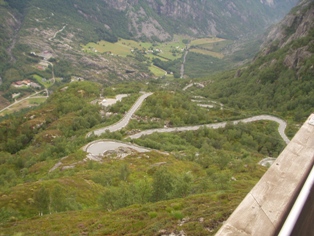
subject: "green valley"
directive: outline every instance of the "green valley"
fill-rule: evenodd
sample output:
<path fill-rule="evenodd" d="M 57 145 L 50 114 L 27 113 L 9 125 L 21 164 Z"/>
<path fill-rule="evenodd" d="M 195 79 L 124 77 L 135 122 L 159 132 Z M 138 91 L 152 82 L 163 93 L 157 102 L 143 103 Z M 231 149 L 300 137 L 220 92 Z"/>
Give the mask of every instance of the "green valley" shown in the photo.
<path fill-rule="evenodd" d="M 239 0 L 218 2 L 183 0 L 165 1 L 161 0 L 133 1 L 93 0 L 89 1 L 5 0 L 0 2 L 0 58 L 4 63 L 0 65 L 0 235 L 159 235 L 174 236 L 197 235 L 214 235 L 280 154 L 313 110 L 314 3 L 309 0 L 302 1 L 280 22 L 265 30 L 296 4 L 295 0 L 253 1 L 245 4 Z"/>

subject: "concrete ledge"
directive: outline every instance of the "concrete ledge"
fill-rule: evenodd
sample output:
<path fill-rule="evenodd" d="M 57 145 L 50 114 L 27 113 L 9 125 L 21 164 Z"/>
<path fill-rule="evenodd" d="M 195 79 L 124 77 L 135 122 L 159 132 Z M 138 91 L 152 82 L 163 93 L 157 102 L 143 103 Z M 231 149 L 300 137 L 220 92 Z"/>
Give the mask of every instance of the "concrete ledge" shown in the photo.
<path fill-rule="evenodd" d="M 216 236 L 237 235 L 252 235 L 256 236 L 263 235 L 276 235 L 279 231 L 308 175 L 314 164 L 314 125 L 309 121 L 314 120 L 314 114 L 312 114 L 299 130 L 295 136 L 260 180 L 254 187 L 228 219 L 217 233 Z"/>

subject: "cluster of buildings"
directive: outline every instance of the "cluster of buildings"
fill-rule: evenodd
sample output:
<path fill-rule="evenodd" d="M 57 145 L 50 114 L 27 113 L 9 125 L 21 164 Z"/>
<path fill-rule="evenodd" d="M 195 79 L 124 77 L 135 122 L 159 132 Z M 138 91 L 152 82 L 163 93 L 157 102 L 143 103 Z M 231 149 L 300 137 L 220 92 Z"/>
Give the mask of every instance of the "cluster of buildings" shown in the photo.
<path fill-rule="evenodd" d="M 26 87 L 30 87 L 35 89 L 39 89 L 41 88 L 41 84 L 40 86 L 39 84 L 27 79 L 26 80 L 16 81 L 12 83 L 12 86 L 16 88 Z"/>

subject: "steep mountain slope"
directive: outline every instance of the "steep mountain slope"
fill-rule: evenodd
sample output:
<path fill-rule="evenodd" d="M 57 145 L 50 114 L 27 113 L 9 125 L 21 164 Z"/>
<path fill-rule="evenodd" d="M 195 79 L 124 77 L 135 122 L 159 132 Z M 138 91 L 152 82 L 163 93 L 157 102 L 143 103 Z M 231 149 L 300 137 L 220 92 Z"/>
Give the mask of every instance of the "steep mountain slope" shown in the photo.
<path fill-rule="evenodd" d="M 249 33 L 255 34 L 279 18 L 294 5 L 297 0 L 256 1 L 248 1 L 245 5 L 242 0 L 230 1 L 200 1 L 182 0 L 168 1 L 164 0 L 156 1 L 128 0 L 130 1 L 96 0 L 87 1 L 79 0 L 57 0 L 53 1 L 43 0 L 1 0 L 0 5 L 1 15 L 0 22 L 3 29 L 0 39 L 1 43 L 0 54 L 1 59 L 8 63 L 0 63 L 0 89 L 6 99 L 12 100 L 12 94 L 20 91 L 13 91 L 7 92 L 12 82 L 31 78 L 36 74 L 44 78 L 50 78 L 52 68 L 56 77 L 61 77 L 68 82 L 73 75 L 102 83 L 113 83 L 124 80 L 139 80 L 151 78 L 153 74 L 149 69 L 151 62 L 149 57 L 132 55 L 121 57 L 111 54 L 110 50 L 105 53 L 86 53 L 82 48 L 83 43 L 105 41 L 116 42 L 119 37 L 144 41 L 150 40 L 152 41 L 169 40 L 176 34 L 184 34 L 188 37 L 217 36 L 233 39 L 238 39 Z M 46 62 L 40 62 L 47 52 L 51 56 L 50 64 Z M 178 58 L 175 69 L 179 68 L 180 60 Z M 5 100 L 1 102 L 2 106 L 9 101 Z M 158 71 L 164 75 L 165 71 Z M 34 52 L 38 54 L 34 56 Z"/>
<path fill-rule="evenodd" d="M 243 68 L 238 69 L 236 73 L 212 84 L 206 93 L 220 99 L 224 103 L 240 109 L 248 109 L 257 108 L 275 113 L 278 112 L 282 115 L 291 116 L 297 121 L 303 120 L 313 111 L 314 101 L 313 84 L 314 86 L 314 21 L 314 5 L 313 1 L 302 1 L 283 21 L 272 29 L 267 37 L 262 49 L 251 64 Z"/>
<path fill-rule="evenodd" d="M 297 0 L 258 1 L 258 0 L 244 2 L 239 0 L 207 1 L 177 0 L 173 1 L 167 0 L 161 0 L 157 1 L 153 0 L 146 1 L 138 0 L 117 1 L 109 0 L 92 0 L 87 2 L 83 1 L 74 1 L 70 0 L 62 1 L 41 1 L 35 0 L 18 2 L 14 0 L 6 0 L 11 6 L 16 8 L 25 13 L 32 21 L 36 21 L 47 26 L 57 26 L 57 22 L 69 25 L 76 36 L 83 40 L 97 39 L 97 37 L 111 41 L 117 40 L 117 37 L 128 38 L 132 37 L 144 39 L 163 40 L 169 39 L 175 34 L 188 34 L 194 36 L 201 36 L 216 35 L 228 38 L 238 38 L 253 32 L 257 32 L 262 30 L 268 25 L 284 16 L 284 14 L 296 4 Z M 92 26 L 89 30 L 87 26 Z"/>

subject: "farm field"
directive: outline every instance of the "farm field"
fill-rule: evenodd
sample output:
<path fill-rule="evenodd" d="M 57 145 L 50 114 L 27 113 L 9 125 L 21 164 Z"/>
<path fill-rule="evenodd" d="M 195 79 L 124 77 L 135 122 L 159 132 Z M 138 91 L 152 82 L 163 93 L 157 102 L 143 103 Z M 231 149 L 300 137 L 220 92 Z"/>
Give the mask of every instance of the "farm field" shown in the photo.
<path fill-rule="evenodd" d="M 212 44 L 218 42 L 225 41 L 225 39 L 219 38 L 202 38 L 198 39 L 192 40 L 190 44 L 192 45 L 190 46 L 197 45 Z"/>
<path fill-rule="evenodd" d="M 205 55 L 207 55 L 220 59 L 224 58 L 224 56 L 221 52 L 221 50 L 227 46 L 232 43 L 232 41 L 219 38 L 203 38 L 201 39 L 197 39 L 192 41 L 190 45 L 190 51 L 193 52 Z"/>
<path fill-rule="evenodd" d="M 202 54 L 211 56 L 219 59 L 223 59 L 224 57 L 225 56 L 221 53 L 212 51 L 199 48 L 192 48 L 191 50 L 190 48 L 190 52 L 192 52 Z"/>
<path fill-rule="evenodd" d="M 156 66 L 153 65 L 149 67 L 150 71 L 155 75 L 159 77 L 165 76 L 169 78 L 172 77 L 173 77 L 173 75 L 167 74 L 166 75 L 166 71 L 165 71 L 160 68 Z"/>
<path fill-rule="evenodd" d="M 113 56 L 117 55 L 123 57 L 131 56 L 137 49 L 137 53 L 142 53 L 147 59 L 151 61 L 155 58 L 157 58 L 163 61 L 170 61 L 182 58 L 184 52 L 187 46 L 188 40 L 183 36 L 179 35 L 175 35 L 173 41 L 160 43 L 158 42 L 139 42 L 132 40 L 120 39 L 115 43 L 111 43 L 103 40 L 96 43 L 91 42 L 85 45 L 82 45 L 82 50 L 88 53 L 101 53 L 101 54 L 105 53 L 109 54 Z M 220 51 L 232 42 L 221 38 L 201 38 L 190 41 L 190 51 L 198 54 L 207 55 L 220 59 L 224 59 L 224 55 Z M 149 68 L 152 73 L 158 77 L 165 75 L 165 71 L 155 66 L 150 66 Z"/>
<path fill-rule="evenodd" d="M 42 103 L 46 101 L 47 98 L 41 97 L 43 98 L 30 98 L 17 103 L 9 108 L 0 113 L 0 116 L 4 116 L 21 110 L 27 108 L 35 106 L 37 106 Z"/>
<path fill-rule="evenodd" d="M 182 41 L 177 40 L 170 42 L 160 43 L 142 42 L 138 42 L 131 40 L 119 39 L 119 41 L 115 43 L 111 43 L 103 40 L 96 43 L 91 42 L 83 46 L 83 51 L 90 53 L 107 53 L 120 56 L 125 57 L 132 54 L 132 50 L 138 49 L 144 52 L 148 55 L 152 55 L 154 57 L 160 55 L 161 58 L 164 58 L 169 60 L 173 60 L 181 57 L 184 50 L 186 46 Z"/>

